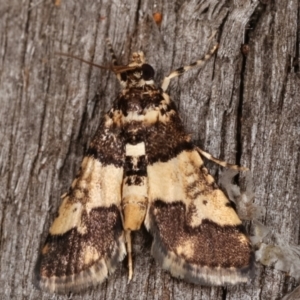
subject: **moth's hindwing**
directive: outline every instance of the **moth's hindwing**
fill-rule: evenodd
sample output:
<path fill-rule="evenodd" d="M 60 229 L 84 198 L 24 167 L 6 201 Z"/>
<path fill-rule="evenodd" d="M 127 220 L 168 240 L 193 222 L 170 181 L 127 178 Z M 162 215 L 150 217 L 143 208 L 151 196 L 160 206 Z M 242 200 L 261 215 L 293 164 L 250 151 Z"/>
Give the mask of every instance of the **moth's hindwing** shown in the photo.
<path fill-rule="evenodd" d="M 222 285 L 246 282 L 253 274 L 254 257 L 251 245 L 243 226 L 231 203 L 215 183 L 214 179 L 203 166 L 203 161 L 196 150 L 185 150 L 165 162 L 158 161 L 147 167 L 150 205 L 145 223 L 147 228 L 152 232 L 154 239 L 152 247 L 152 253 L 156 260 L 165 269 L 170 271 L 172 275 L 193 283 L 208 285 Z"/>
<path fill-rule="evenodd" d="M 120 209 L 121 201 L 121 189 L 123 178 L 124 145 L 121 134 L 121 129 L 116 126 L 110 117 L 106 116 L 89 148 L 87 155 L 83 160 L 79 174 L 73 182 L 69 192 L 65 194 L 57 216 L 49 230 L 49 234 L 47 238 L 36 267 L 36 273 L 37 285 L 42 289 L 52 292 L 62 293 L 72 291 L 79 291 L 103 281 L 109 274 L 113 272 L 118 262 L 122 260 L 126 254 Z"/>

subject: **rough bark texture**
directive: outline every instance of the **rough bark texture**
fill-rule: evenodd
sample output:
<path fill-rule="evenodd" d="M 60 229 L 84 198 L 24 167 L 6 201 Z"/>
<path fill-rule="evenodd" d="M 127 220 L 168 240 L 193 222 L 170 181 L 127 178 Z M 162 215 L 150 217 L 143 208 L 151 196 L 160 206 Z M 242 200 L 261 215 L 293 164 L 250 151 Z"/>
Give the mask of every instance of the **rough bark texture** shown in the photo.
<path fill-rule="evenodd" d="M 53 55 L 57 51 L 73 54 L 102 65 L 109 65 L 110 57 L 105 41 L 106 36 L 110 37 L 120 63 L 127 63 L 130 53 L 139 49 L 144 51 L 149 62 L 156 70 L 157 83 L 173 69 L 189 63 L 201 57 L 209 48 L 209 37 L 213 30 L 218 30 L 217 39 L 221 45 L 217 54 L 202 70 L 196 69 L 172 81 L 169 92 L 178 105 L 187 129 L 197 144 L 217 157 L 249 167 L 253 174 L 255 202 L 267 209 L 262 221 L 275 232 L 283 233 L 290 243 L 299 244 L 300 184 L 299 175 L 300 156 L 299 152 L 300 114 L 299 39 L 300 35 L 299 16 L 299 0 L 274 1 L 242 0 L 228 1 L 212 0 L 192 1 L 114 0 L 72 1 L 0 0 L 0 182 L 1 186 L 0 221 L 0 299 L 67 299 L 62 296 L 53 297 L 34 289 L 31 280 L 37 255 L 60 203 L 60 195 L 67 190 L 79 166 L 86 147 L 94 134 L 101 117 L 109 108 L 120 88 L 113 74 L 70 59 Z M 223 288 L 194 286 L 172 278 L 158 266 L 150 255 L 151 238 L 143 231 L 134 235 L 134 278 L 128 285 L 126 260 L 105 283 L 80 295 L 73 295 L 71 299 L 215 299 L 280 299 L 295 287 L 295 281 L 282 272 L 258 264 L 256 278 L 252 284 Z M 163 17 L 161 25 L 155 23 L 151 15 L 159 11 Z M 214 176 L 221 169 L 208 163 Z M 248 51 L 241 52 L 242 43 L 248 44 Z"/>

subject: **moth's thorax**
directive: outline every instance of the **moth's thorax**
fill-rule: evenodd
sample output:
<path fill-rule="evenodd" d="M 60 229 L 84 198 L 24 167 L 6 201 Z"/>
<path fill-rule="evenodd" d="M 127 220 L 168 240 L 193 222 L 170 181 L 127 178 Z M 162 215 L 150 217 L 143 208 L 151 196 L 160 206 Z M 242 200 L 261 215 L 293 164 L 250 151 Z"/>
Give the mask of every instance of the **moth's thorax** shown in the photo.
<path fill-rule="evenodd" d="M 142 88 L 134 88 L 132 87 L 128 89 L 124 89 L 121 94 L 121 97 L 118 98 L 118 107 L 122 112 L 125 117 L 129 112 L 134 112 L 140 115 L 146 114 L 150 110 L 157 110 L 161 103 L 164 99 L 161 90 L 156 88 L 154 85 L 146 85 Z"/>

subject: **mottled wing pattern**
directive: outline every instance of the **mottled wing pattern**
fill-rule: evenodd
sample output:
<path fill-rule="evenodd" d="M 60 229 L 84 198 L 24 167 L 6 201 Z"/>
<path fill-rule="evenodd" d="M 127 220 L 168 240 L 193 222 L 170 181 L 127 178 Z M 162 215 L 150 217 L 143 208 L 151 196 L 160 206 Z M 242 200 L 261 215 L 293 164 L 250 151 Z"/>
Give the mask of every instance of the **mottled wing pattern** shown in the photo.
<path fill-rule="evenodd" d="M 213 285 L 233 284 L 247 281 L 253 270 L 253 254 L 250 243 L 241 222 L 229 200 L 218 187 L 203 165 L 202 159 L 185 131 L 175 106 L 165 92 L 171 79 L 196 66 L 201 66 L 216 52 L 217 44 L 203 58 L 188 66 L 180 68 L 170 73 L 164 80 L 161 88 L 156 87 L 153 80 L 154 72 L 153 68 L 145 62 L 143 52 L 133 53 L 131 61 L 127 66 L 116 66 L 116 60 L 110 44 L 109 50 L 113 55 L 113 69 L 124 88 L 105 117 L 82 163 L 81 168 L 68 193 L 64 195 L 58 214 L 51 227 L 36 267 L 37 286 L 51 292 L 59 292 L 80 291 L 89 286 L 102 282 L 115 268 L 117 263 L 123 259 L 126 254 L 124 235 L 126 235 L 128 258 L 129 280 L 132 276 L 131 240 L 130 232 L 139 229 L 143 222 L 154 238 L 152 252 L 157 261 L 173 275 L 194 283 Z"/>
<path fill-rule="evenodd" d="M 36 267 L 36 283 L 42 289 L 52 292 L 64 293 L 71 291 L 79 291 L 89 286 L 102 282 L 115 268 L 117 263 L 123 259 L 126 253 L 120 209 L 121 203 L 121 189 L 123 178 L 124 150 L 124 143 L 121 129 L 111 120 L 120 113 L 112 108 L 110 116 L 106 115 L 82 163 L 81 168 L 68 193 L 62 196 L 63 200 L 56 218 L 51 227 Z"/>
<path fill-rule="evenodd" d="M 160 110 L 160 121 L 148 129 L 149 136 L 146 141 L 146 149 L 148 160 L 147 172 L 148 180 L 148 197 L 149 205 L 145 225 L 153 235 L 154 239 L 152 247 L 152 253 L 157 261 L 165 269 L 170 271 L 172 275 L 193 283 L 212 285 L 234 284 L 247 281 L 253 270 L 253 254 L 250 242 L 245 232 L 244 228 L 231 203 L 225 195 L 218 187 L 213 178 L 203 165 L 203 161 L 191 142 L 188 135 L 184 131 L 181 121 L 172 103 L 169 99 L 166 107 Z"/>

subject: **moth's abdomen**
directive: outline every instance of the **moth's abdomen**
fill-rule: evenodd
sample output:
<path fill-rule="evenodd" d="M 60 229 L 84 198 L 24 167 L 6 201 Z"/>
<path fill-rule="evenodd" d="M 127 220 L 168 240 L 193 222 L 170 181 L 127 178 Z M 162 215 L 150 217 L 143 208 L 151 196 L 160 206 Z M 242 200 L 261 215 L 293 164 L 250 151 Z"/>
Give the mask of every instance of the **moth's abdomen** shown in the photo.
<path fill-rule="evenodd" d="M 122 206 L 124 218 L 124 229 L 133 231 L 139 229 L 144 220 L 147 208 L 148 200 L 148 187 L 146 167 L 145 144 L 143 141 L 138 142 L 140 143 L 134 144 L 127 143 L 125 147 L 126 159 L 125 157 L 124 176 L 122 191 Z"/>

